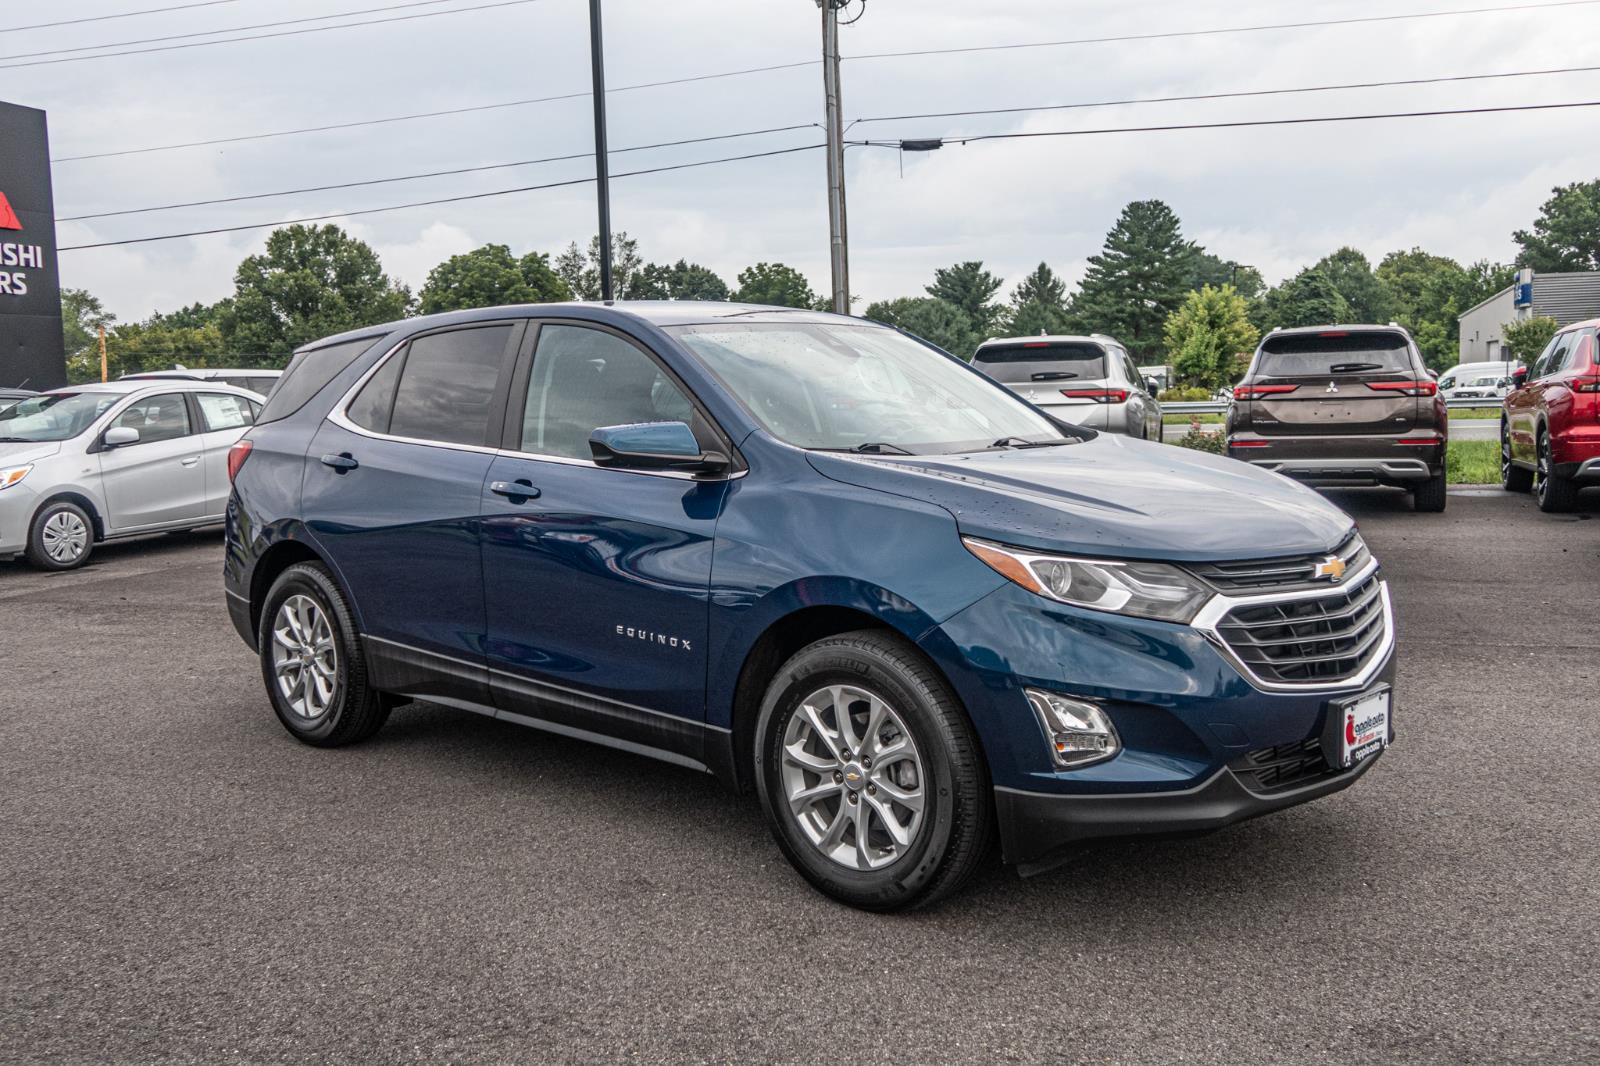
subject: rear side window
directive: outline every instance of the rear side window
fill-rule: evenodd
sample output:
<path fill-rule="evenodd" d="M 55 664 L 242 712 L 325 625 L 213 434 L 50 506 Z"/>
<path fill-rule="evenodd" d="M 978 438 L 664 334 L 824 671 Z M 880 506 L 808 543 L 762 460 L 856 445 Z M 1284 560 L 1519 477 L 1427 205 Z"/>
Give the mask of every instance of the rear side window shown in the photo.
<path fill-rule="evenodd" d="M 389 424 L 390 435 L 453 444 L 486 445 L 492 402 L 513 329 L 510 324 L 433 334 L 414 340 L 409 346 L 399 378 Z"/>
<path fill-rule="evenodd" d="M 288 417 L 297 412 L 362 353 L 370 347 L 377 338 L 369 337 L 363 339 L 298 353 L 292 360 L 270 396 L 259 421 L 265 423 Z"/>
<path fill-rule="evenodd" d="M 981 350 L 974 356 L 974 365 L 989 377 L 1002 382 L 1017 382 L 1083 379 L 1104 379 L 1107 375 L 1107 359 L 1105 351 L 1098 345 L 1080 342 L 1030 342 L 1025 344 L 987 347 Z"/>
<path fill-rule="evenodd" d="M 196 397 L 201 410 L 206 432 L 211 432 L 248 427 L 254 423 L 256 410 L 260 407 L 244 397 L 217 393 L 199 393 Z"/>
<path fill-rule="evenodd" d="M 1398 333 L 1368 331 L 1294 335 L 1269 338 L 1263 345 L 1256 374 L 1277 377 L 1314 376 L 1355 373 L 1408 372 L 1413 369 L 1406 337 Z"/>
<path fill-rule="evenodd" d="M 388 434 L 396 390 L 405 362 L 405 352 L 401 351 L 389 357 L 363 387 L 347 410 L 347 416 L 358 426 L 382 434 Z"/>

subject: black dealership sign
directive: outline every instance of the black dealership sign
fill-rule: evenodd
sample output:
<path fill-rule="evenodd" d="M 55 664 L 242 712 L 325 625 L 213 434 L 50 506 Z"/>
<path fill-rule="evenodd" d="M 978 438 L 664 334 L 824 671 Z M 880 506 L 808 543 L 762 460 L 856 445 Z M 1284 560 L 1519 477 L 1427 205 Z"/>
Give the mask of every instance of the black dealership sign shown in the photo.
<path fill-rule="evenodd" d="M 53 201 L 45 111 L 0 102 L 0 386 L 18 386 L 39 390 L 66 384 L 66 375 L 56 253 Z"/>

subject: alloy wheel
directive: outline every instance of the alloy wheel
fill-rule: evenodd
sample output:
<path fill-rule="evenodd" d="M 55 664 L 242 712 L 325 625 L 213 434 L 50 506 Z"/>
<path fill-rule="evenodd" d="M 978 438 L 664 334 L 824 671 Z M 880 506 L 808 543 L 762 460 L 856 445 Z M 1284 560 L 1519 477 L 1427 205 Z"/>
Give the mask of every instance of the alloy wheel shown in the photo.
<path fill-rule="evenodd" d="M 924 820 L 926 775 L 919 751 L 900 714 L 879 697 L 860 686 L 834 685 L 819 689 L 801 701 L 790 718 L 783 737 L 781 778 L 789 812 L 812 845 L 838 865 L 860 871 L 880 870 L 905 855 L 916 841 Z"/>
<path fill-rule="evenodd" d="M 65 565 L 75 562 L 82 556 L 88 547 L 89 533 L 87 526 L 81 516 L 70 510 L 61 510 L 50 516 L 43 524 L 40 535 L 43 549 L 54 562 Z"/>
<path fill-rule="evenodd" d="M 295 714 L 308 720 L 322 718 L 332 705 L 337 686 L 338 654 L 331 623 L 326 613 L 314 599 L 304 594 L 295 594 L 286 599 L 278 609 L 272 627 L 274 677 L 284 701 Z"/>
<path fill-rule="evenodd" d="M 1549 492 L 1550 468 L 1550 459 L 1549 440 L 1548 436 L 1541 435 L 1538 440 L 1536 454 L 1535 493 L 1542 502 Z"/>

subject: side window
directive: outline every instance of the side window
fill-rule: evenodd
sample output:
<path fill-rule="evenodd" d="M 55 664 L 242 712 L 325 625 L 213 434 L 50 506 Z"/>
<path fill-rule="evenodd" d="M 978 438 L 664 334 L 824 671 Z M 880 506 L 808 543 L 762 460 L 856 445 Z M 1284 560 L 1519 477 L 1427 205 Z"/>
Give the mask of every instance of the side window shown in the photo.
<path fill-rule="evenodd" d="M 513 329 L 510 324 L 457 330 L 420 337 L 409 345 L 396 390 L 389 426 L 390 435 L 437 442 L 481 446 L 486 444 L 493 397 Z"/>
<path fill-rule="evenodd" d="M 1580 371 L 1596 366 L 1597 330 L 1589 327 L 1578 334 L 1567 361 L 1567 368 Z"/>
<path fill-rule="evenodd" d="M 245 428 L 254 424 L 256 411 L 260 408 L 245 397 L 215 393 L 199 393 L 197 399 L 201 410 L 206 432 Z"/>
<path fill-rule="evenodd" d="M 347 410 L 347 416 L 358 426 L 382 434 L 388 434 L 396 390 L 405 362 L 406 353 L 403 349 L 390 356 L 362 388 Z"/>
<path fill-rule="evenodd" d="M 111 426 L 136 429 L 140 435 L 140 443 L 149 443 L 180 438 L 189 435 L 192 431 L 187 408 L 183 395 L 175 393 L 155 396 L 137 401 L 118 416 Z"/>
<path fill-rule="evenodd" d="M 1530 379 L 1537 380 L 1546 377 L 1552 372 L 1552 367 L 1559 365 L 1561 353 L 1566 342 L 1566 335 L 1558 334 L 1552 339 L 1533 365 L 1530 375 Z"/>
<path fill-rule="evenodd" d="M 531 372 L 521 435 L 521 451 L 537 454 L 582 459 L 590 458 L 589 436 L 595 429 L 607 426 L 676 420 L 694 425 L 694 407 L 678 386 L 642 351 L 620 338 L 598 330 L 564 325 L 549 325 L 542 328 Z"/>
<path fill-rule="evenodd" d="M 363 339 L 301 352 L 295 355 L 279 381 L 262 414 L 261 421 L 270 422 L 285 418 L 297 412 L 379 338 L 372 335 Z"/>

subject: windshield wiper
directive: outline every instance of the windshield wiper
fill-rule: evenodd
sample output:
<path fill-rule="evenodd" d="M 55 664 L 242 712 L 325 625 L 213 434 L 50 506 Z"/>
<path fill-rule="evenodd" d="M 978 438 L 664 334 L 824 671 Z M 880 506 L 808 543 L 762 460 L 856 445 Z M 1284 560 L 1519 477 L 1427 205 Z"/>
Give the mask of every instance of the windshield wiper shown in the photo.
<path fill-rule="evenodd" d="M 14 437 L 0 437 L 0 443 L 34 443 L 37 442 L 30 438 Z"/>
<path fill-rule="evenodd" d="M 1072 438 L 1052 438 L 1040 441 L 1035 441 L 1015 436 L 1007 436 L 994 441 L 989 448 L 1028 448 L 1051 447 L 1074 442 Z"/>
<path fill-rule="evenodd" d="M 1372 362 L 1351 362 L 1334 364 L 1329 368 L 1331 373 L 1355 372 L 1385 368 L 1384 364 Z"/>
<path fill-rule="evenodd" d="M 894 444 L 885 442 L 865 442 L 847 450 L 853 453 L 866 453 L 911 455 L 915 453 Z"/>

